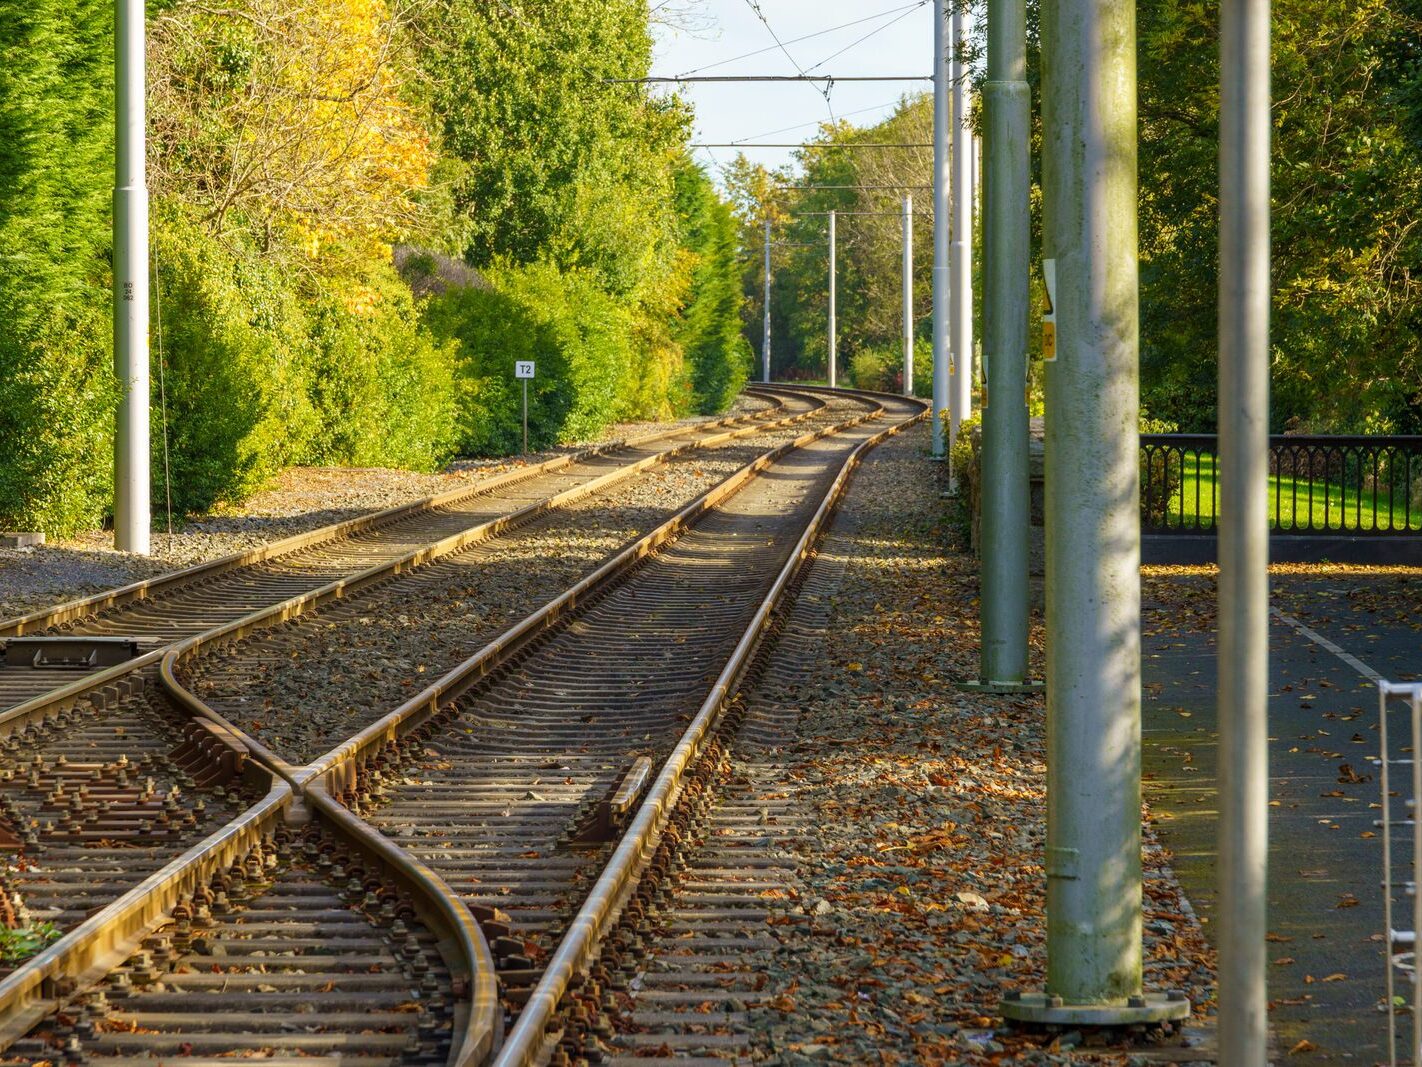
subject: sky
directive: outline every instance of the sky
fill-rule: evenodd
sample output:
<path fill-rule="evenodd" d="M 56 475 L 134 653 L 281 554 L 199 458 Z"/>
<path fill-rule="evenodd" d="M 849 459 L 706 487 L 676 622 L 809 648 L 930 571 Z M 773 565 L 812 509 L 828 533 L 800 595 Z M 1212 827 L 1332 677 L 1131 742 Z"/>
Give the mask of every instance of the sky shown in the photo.
<path fill-rule="evenodd" d="M 692 24 L 687 28 L 658 26 L 653 74 L 671 76 L 697 71 L 709 75 L 794 75 L 798 66 L 807 73 L 838 75 L 931 75 L 933 5 L 925 0 L 754 0 L 765 19 L 758 17 L 752 0 L 666 0 L 663 13 L 674 12 L 673 20 Z M 738 141 L 798 142 L 812 138 L 831 113 L 858 125 L 869 125 L 890 114 L 903 93 L 929 90 L 930 82 L 843 83 L 832 86 L 828 105 L 818 83 L 717 83 L 685 85 L 682 92 L 696 107 L 696 144 Z M 745 149 L 748 157 L 772 167 L 791 162 L 793 149 Z M 715 168 L 734 159 L 737 148 L 698 150 L 697 159 Z M 722 62 L 758 50 L 759 54 L 729 62 Z M 777 47 L 771 31 L 786 47 Z"/>

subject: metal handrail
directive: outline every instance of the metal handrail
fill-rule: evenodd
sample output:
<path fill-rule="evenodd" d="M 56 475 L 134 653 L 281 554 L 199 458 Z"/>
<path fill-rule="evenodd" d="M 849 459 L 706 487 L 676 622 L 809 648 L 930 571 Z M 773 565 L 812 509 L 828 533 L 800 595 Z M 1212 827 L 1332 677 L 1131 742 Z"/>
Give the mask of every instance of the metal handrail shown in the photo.
<path fill-rule="evenodd" d="M 1274 489 L 1269 511 L 1271 532 L 1281 536 L 1345 536 L 1390 537 L 1422 535 L 1422 435 L 1276 435 L 1269 438 L 1269 470 Z M 1216 477 L 1217 438 L 1211 434 L 1144 434 L 1140 435 L 1141 523 L 1146 534 L 1214 535 L 1221 496 Z"/>

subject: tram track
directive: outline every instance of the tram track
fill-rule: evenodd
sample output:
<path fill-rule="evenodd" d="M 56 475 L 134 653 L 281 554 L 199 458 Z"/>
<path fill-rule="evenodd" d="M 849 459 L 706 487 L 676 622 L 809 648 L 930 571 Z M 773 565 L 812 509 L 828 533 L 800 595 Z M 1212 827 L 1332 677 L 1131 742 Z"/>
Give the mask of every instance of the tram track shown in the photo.
<path fill-rule="evenodd" d="M 793 395 L 770 397 L 771 406 L 764 411 L 642 437 L 557 458 L 408 504 L 287 538 L 262 547 L 0 622 L 0 638 L 7 639 L 6 663 L 0 669 L 0 731 L 13 719 L 29 720 L 33 712 L 73 703 L 90 689 L 98 690 L 151 668 L 173 644 L 323 590 L 364 584 L 386 574 L 422 565 L 434 546 L 464 536 L 489 535 L 558 505 L 551 500 L 598 491 L 686 452 L 723 443 L 730 435 L 747 428 L 787 425 L 813 413 L 823 402 Z M 44 648 L 24 648 L 12 639 L 39 637 L 122 639 L 134 641 L 138 657 L 101 669 L 77 670 L 72 663 L 48 665 Z"/>
<path fill-rule="evenodd" d="M 497 1044 L 502 1022 L 493 991 L 495 973 L 509 1020 L 528 1002 L 551 1025 L 572 973 L 584 974 L 592 943 L 570 946 L 596 906 L 620 914 L 628 848 L 644 852 L 662 838 L 664 812 L 769 616 L 861 453 L 874 441 L 921 415 L 921 404 L 878 401 L 876 409 L 820 428 L 766 454 L 639 539 L 393 712 L 305 768 L 247 736 L 186 687 L 173 667 L 184 651 L 238 641 L 262 627 L 228 623 L 165 649 L 163 678 L 189 720 L 255 755 L 244 775 L 270 773 L 266 799 L 117 900 L 0 984 L 0 1042 L 19 1033 L 48 1011 L 51 1019 L 23 1038 L 47 1050 L 75 1043 L 83 1062 L 116 1062 L 152 1054 L 198 1064 L 210 1053 L 338 1057 L 330 1062 L 479 1062 Z M 246 856 L 217 863 L 229 873 L 271 867 L 272 877 L 248 876 L 243 904 L 267 898 L 272 908 L 252 904 L 270 930 L 219 929 L 209 947 L 269 936 L 290 942 L 296 959 L 323 948 L 301 900 L 319 900 L 328 920 L 333 910 L 319 857 L 343 848 L 362 858 L 344 910 L 382 912 L 381 901 L 403 892 L 411 922 L 433 919 L 431 937 L 444 954 L 422 971 L 453 976 L 439 994 L 428 979 L 399 1013 L 419 1017 L 403 1028 L 382 1013 L 400 994 L 398 980 L 358 1007 L 335 995 L 317 1020 L 288 1018 L 309 991 L 348 994 L 361 984 L 326 977 L 314 987 L 291 975 L 268 983 L 239 970 L 247 989 L 230 1012 L 189 1011 L 166 987 L 130 1012 L 93 997 L 93 976 L 115 982 L 115 927 L 136 944 L 184 921 L 202 896 L 193 875 L 245 834 Z M 202 975 L 202 950 L 187 936 L 182 953 L 167 949 L 158 971 Z M 393 975 L 400 951 L 389 945 L 376 970 Z M 303 599 L 292 615 L 342 597 Z M 213 980 L 189 979 L 192 990 L 212 993 Z M 85 1010 L 83 1026 L 51 1024 Z M 389 1034 L 366 1047 L 350 1035 Z M 312 826 L 297 833 L 283 823 L 307 818 Z M 283 1046 L 280 1039 L 298 1028 L 308 1036 Z M 569 1029 L 586 1039 L 575 1009 Z M 871 421 L 888 411 L 891 424 L 884 430 Z M 128 1025 L 129 1038 L 101 1037 Z M 611 898 L 604 890 L 609 876 L 620 886 Z M 322 956 L 310 973 L 328 976 Z"/>
<path fill-rule="evenodd" d="M 384 712 L 401 704 L 420 677 L 437 677 L 481 648 L 513 622 L 531 612 L 709 488 L 769 450 L 808 429 L 842 419 L 842 400 L 787 428 L 750 432 L 713 450 L 699 450 L 671 458 L 652 471 L 543 514 L 497 538 L 480 541 L 378 585 L 316 606 L 297 605 L 272 617 L 272 629 L 254 629 L 234 640 L 222 631 L 184 643 L 171 658 L 177 683 L 288 761 L 299 766 L 317 757 Z"/>
<path fill-rule="evenodd" d="M 444 681 L 312 767 L 311 788 L 330 791 L 441 875 L 469 906 L 495 918 L 485 926 L 498 963 L 505 1006 L 512 1018 L 567 947 L 562 935 L 583 923 L 584 896 L 605 873 L 603 863 L 629 848 L 617 831 L 648 814 L 647 790 L 663 792 L 650 803 L 659 810 L 667 801 L 665 779 L 698 743 L 683 736 L 687 721 L 704 731 L 708 703 L 718 708 L 788 578 L 842 489 L 852 462 L 871 442 L 913 420 L 923 409 L 917 404 L 899 408 L 885 430 L 859 419 L 820 440 L 797 442 L 745 474 L 748 485 L 724 485 L 610 565 L 627 571 L 616 583 L 587 585 L 533 618 Z"/>

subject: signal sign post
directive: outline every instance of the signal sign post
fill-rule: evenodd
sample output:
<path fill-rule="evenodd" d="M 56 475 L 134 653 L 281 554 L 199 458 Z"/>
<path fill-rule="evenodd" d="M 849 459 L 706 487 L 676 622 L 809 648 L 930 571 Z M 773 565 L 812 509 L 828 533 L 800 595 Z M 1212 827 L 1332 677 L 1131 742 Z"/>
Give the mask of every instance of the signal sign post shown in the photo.
<path fill-rule="evenodd" d="M 528 382 L 535 377 L 535 361 L 520 361 L 515 362 L 515 378 L 522 381 L 522 451 L 525 456 L 528 452 Z"/>

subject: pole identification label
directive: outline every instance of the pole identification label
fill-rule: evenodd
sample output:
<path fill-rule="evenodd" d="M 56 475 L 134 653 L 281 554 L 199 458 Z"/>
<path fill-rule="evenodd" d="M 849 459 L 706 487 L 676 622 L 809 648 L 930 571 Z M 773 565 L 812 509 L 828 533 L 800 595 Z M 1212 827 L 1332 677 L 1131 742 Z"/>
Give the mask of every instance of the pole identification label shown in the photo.
<path fill-rule="evenodd" d="M 533 379 L 535 376 L 535 361 L 516 361 L 515 366 L 515 375 L 516 379 Z"/>
<path fill-rule="evenodd" d="M 1056 279 L 1056 259 L 1044 259 L 1042 264 L 1045 286 L 1045 304 L 1042 320 L 1042 349 L 1043 361 L 1054 362 L 1057 356 L 1055 303 Z"/>

